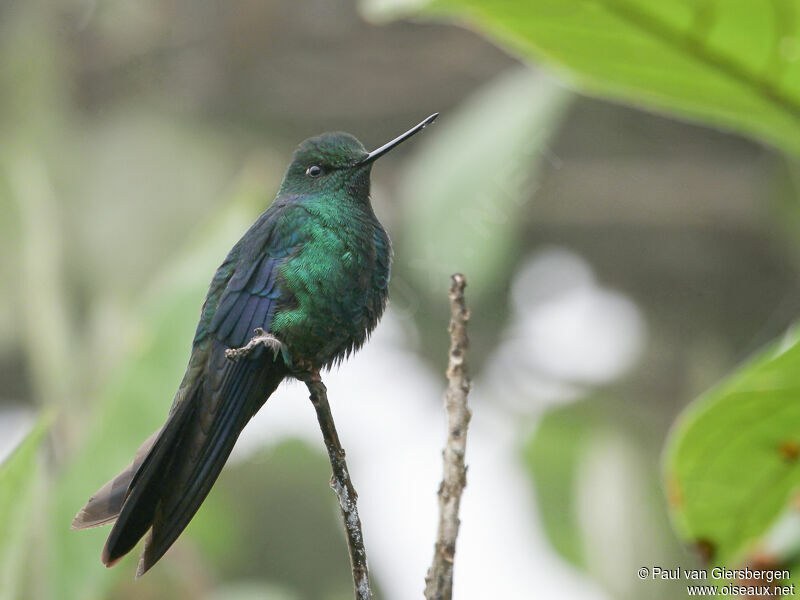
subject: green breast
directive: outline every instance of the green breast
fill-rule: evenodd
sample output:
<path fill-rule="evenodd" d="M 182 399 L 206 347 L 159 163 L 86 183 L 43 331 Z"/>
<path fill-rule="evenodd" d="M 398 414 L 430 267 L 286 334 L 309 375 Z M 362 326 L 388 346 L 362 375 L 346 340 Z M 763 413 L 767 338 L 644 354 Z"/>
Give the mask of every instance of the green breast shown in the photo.
<path fill-rule="evenodd" d="M 349 210 L 335 210 L 323 203 L 312 203 L 305 207 L 312 217 L 304 221 L 298 234 L 305 242 L 280 266 L 280 278 L 285 294 L 272 322 L 271 331 L 286 343 L 292 362 L 304 361 L 317 368 L 332 365 L 362 345 L 382 314 L 387 296 L 391 251 L 388 237 L 368 204 L 353 207 Z"/>

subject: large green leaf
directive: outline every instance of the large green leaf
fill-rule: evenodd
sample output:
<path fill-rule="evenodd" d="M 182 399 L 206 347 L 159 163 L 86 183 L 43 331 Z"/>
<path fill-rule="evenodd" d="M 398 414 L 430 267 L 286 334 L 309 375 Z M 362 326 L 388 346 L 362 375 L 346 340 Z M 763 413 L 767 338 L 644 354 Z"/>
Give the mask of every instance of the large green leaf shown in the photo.
<path fill-rule="evenodd" d="M 478 29 L 521 57 L 551 65 L 583 89 L 639 105 L 674 113 L 759 137 L 794 152 L 800 152 L 800 42 L 797 27 L 800 0 L 776 0 L 768 3 L 751 0 L 530 0 L 365 0 L 367 14 L 384 16 L 417 10 L 432 16 L 449 16 Z"/>
<path fill-rule="evenodd" d="M 694 545 L 715 564 L 731 564 L 742 560 L 750 549 L 772 528 L 800 484 L 800 336 L 793 330 L 779 347 L 770 349 L 690 406 L 679 419 L 670 437 L 665 456 L 665 477 L 672 517 L 681 537 L 688 543 Z"/>
<path fill-rule="evenodd" d="M 0 467 L 0 600 L 15 600 L 20 597 L 20 591 L 23 584 L 24 564 L 30 550 L 31 530 L 34 508 L 36 504 L 35 492 L 41 475 L 38 456 L 41 443 L 52 419 L 50 413 L 44 413 L 20 445 Z"/>

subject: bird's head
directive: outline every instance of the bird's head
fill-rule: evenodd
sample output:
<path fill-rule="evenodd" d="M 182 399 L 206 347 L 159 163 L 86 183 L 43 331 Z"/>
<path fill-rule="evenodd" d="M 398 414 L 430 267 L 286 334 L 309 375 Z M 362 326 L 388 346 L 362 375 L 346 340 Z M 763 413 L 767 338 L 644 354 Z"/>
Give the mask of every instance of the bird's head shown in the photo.
<path fill-rule="evenodd" d="M 306 140 L 300 144 L 284 177 L 279 194 L 308 194 L 324 192 L 343 192 L 349 197 L 359 200 L 366 201 L 369 195 L 369 180 L 372 163 L 377 159 L 430 124 L 439 114 L 435 113 L 411 129 L 390 142 L 371 152 L 367 151 L 361 142 L 351 135 L 343 132 L 326 133 Z"/>

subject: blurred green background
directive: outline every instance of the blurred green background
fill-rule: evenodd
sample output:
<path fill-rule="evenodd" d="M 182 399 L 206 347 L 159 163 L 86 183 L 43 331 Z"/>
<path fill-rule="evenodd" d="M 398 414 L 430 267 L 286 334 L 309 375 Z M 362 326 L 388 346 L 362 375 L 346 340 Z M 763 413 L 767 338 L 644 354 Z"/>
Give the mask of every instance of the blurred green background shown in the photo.
<path fill-rule="evenodd" d="M 0 599 L 77 599 L 338 600 L 352 597 L 347 555 L 322 444 L 302 386 L 284 385 L 246 429 L 228 466 L 188 531 L 150 574 L 134 583 L 135 556 L 109 571 L 98 560 L 107 529 L 72 533 L 69 520 L 90 495 L 129 461 L 141 441 L 162 424 L 182 372 L 208 280 L 227 251 L 271 200 L 298 141 L 326 130 L 348 130 L 373 149 L 438 110 L 436 125 L 382 161 L 373 172 L 373 204 L 395 243 L 390 309 L 365 350 L 325 378 L 357 488 L 375 588 L 383 599 L 420 598 L 434 540 L 443 422 L 448 276 L 458 269 L 469 279 L 473 419 L 455 577 L 456 598 L 672 598 L 685 596 L 685 584 L 637 579 L 640 566 L 762 565 L 792 568 L 799 562 L 800 345 L 791 325 L 800 309 L 800 164 L 800 1 L 495 0 L 233 1 L 3 0 L 0 14 L 0 459 Z"/>

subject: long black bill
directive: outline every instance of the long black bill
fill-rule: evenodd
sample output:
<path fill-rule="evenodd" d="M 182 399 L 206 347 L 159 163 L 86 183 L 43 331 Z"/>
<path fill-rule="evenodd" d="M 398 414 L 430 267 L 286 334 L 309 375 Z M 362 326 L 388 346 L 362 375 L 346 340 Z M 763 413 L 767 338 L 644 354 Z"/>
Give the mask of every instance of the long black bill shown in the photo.
<path fill-rule="evenodd" d="M 371 163 L 385 154 L 401 143 L 413 136 L 435 120 L 438 117 L 439 113 L 435 113 L 430 116 L 414 127 L 396 138 L 368 154 L 359 164 L 364 165 Z"/>

